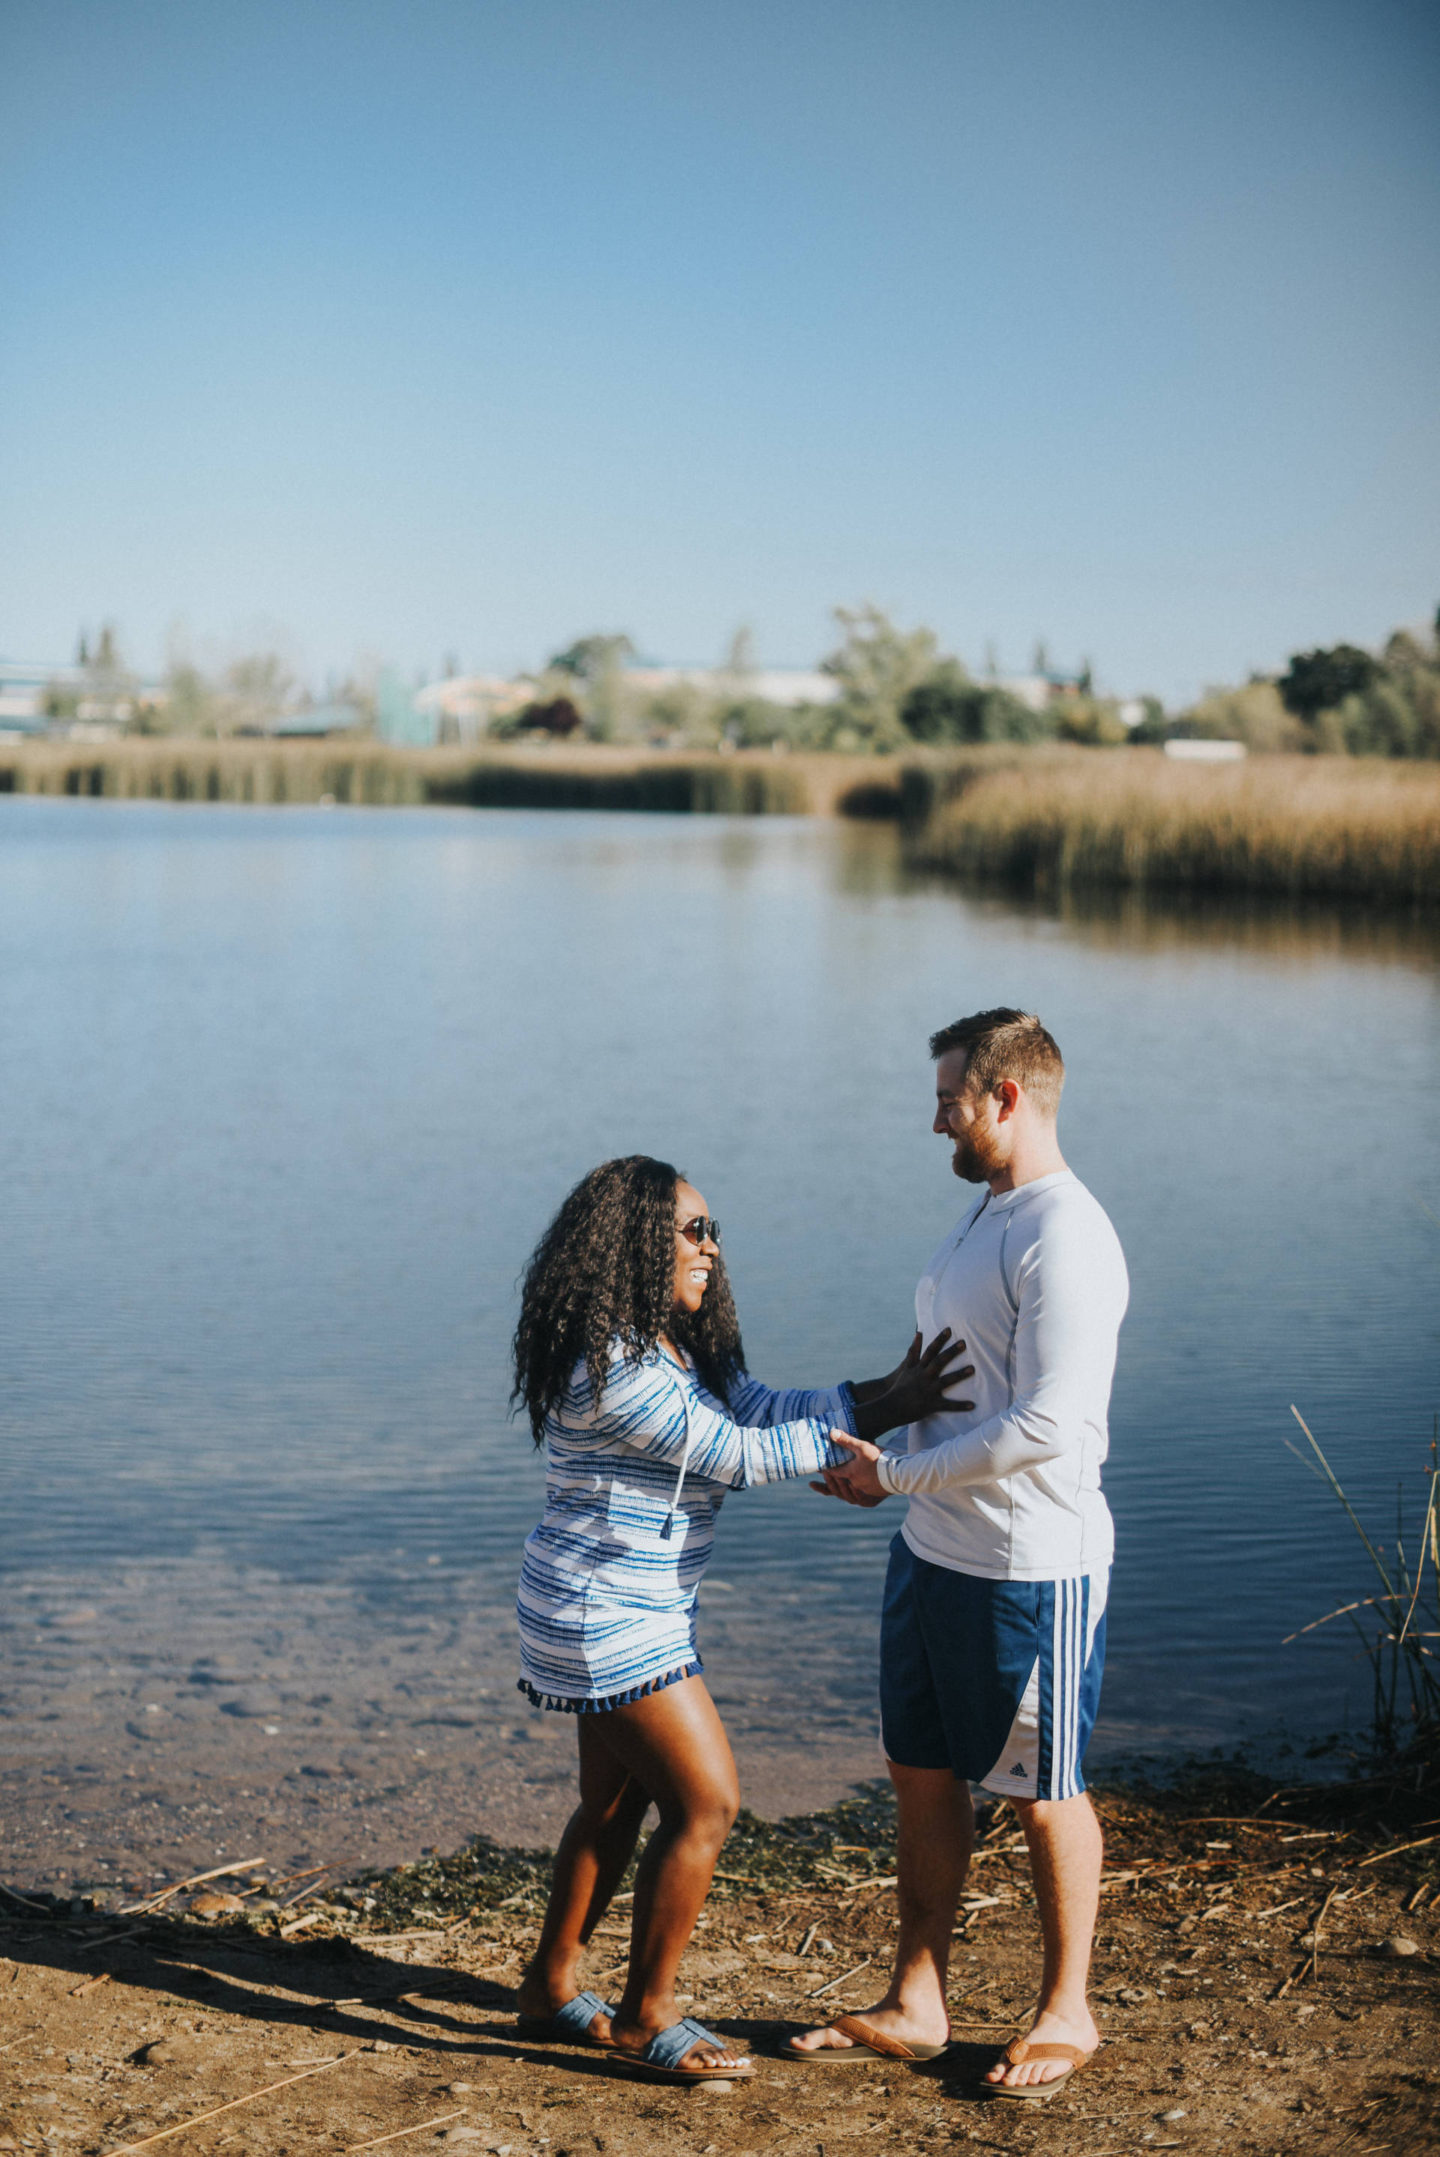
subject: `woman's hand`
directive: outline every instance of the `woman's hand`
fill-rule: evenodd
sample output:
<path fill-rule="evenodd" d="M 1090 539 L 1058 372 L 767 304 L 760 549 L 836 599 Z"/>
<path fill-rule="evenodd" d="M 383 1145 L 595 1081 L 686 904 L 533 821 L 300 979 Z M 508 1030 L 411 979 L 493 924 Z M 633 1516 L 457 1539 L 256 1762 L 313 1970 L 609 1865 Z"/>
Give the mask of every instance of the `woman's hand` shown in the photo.
<path fill-rule="evenodd" d="M 825 1470 L 823 1481 L 812 1482 L 811 1489 L 868 1508 L 877 1505 L 891 1495 L 879 1481 L 876 1465 L 881 1457 L 879 1449 L 864 1440 L 853 1438 L 838 1429 L 831 1429 L 831 1442 L 842 1447 L 853 1456 L 848 1463 Z"/>
<path fill-rule="evenodd" d="M 966 1350 L 964 1340 L 952 1341 L 947 1326 L 925 1347 L 917 1331 L 903 1360 L 877 1388 L 874 1384 L 856 1389 L 856 1427 L 862 1438 L 871 1439 L 903 1425 L 919 1421 L 939 1412 L 973 1410 L 974 1401 L 957 1397 L 947 1390 L 974 1376 L 974 1365 L 953 1368 L 954 1359 Z"/>

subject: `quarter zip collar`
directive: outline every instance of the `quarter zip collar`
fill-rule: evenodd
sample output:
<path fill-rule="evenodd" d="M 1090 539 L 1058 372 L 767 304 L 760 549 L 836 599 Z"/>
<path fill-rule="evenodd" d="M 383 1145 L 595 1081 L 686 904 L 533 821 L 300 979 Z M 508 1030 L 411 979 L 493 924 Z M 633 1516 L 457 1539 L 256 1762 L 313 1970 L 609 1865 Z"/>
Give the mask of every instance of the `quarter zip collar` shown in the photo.
<path fill-rule="evenodd" d="M 1009 1191 L 998 1194 L 989 1193 L 984 1210 L 1009 1209 L 1029 1198 L 1066 1183 L 1074 1183 L 1076 1179 L 1073 1171 L 1067 1167 L 1026 1182 Z"/>

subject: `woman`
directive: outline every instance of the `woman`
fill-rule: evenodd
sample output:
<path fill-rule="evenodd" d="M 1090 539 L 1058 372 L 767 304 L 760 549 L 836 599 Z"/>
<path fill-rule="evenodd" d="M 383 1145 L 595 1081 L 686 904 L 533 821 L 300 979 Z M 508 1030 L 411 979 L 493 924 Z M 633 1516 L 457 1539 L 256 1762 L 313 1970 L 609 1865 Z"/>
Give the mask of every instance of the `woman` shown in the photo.
<path fill-rule="evenodd" d="M 715 1518 L 726 1490 L 816 1473 L 848 1457 L 829 1432 L 869 1438 L 945 1406 L 951 1356 L 942 1334 L 922 1356 L 917 1342 L 888 1378 L 821 1391 L 774 1393 L 746 1374 L 738 1323 L 706 1199 L 669 1165 L 640 1154 L 604 1163 L 574 1188 L 539 1244 L 527 1270 L 515 1340 L 515 1393 L 548 1457 L 545 1516 L 527 1541 L 518 1600 L 524 1690 L 539 1707 L 577 1714 L 580 1802 L 561 1839 L 541 1938 L 517 1994 L 523 2032 L 597 2044 L 656 2080 L 689 2081 L 754 2073 L 751 2063 L 677 2008 L 675 1976 L 740 1801 L 733 1755 L 704 1681 L 695 1639 L 696 1594 L 711 1551 Z M 628 1980 L 617 2008 L 577 1989 L 582 1951 L 623 1877 L 651 1802 L 660 1814 L 636 1875 Z"/>

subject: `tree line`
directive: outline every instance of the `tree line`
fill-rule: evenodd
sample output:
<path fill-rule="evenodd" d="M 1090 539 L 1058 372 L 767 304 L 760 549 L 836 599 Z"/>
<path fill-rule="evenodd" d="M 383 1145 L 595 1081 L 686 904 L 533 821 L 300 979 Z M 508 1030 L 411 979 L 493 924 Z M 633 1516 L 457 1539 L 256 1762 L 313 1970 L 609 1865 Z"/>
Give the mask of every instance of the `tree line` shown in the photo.
<path fill-rule="evenodd" d="M 622 633 L 589 634 L 556 651 L 534 678 L 531 697 L 490 722 L 486 731 L 500 739 L 539 733 L 700 749 L 762 747 L 886 754 L 926 746 L 1059 741 L 1102 746 L 1196 737 L 1239 740 L 1254 751 L 1440 758 L 1440 611 L 1426 630 L 1397 629 L 1377 652 L 1346 643 L 1293 654 L 1283 672 L 1209 690 L 1191 708 L 1168 715 L 1158 697 L 1122 702 L 1096 693 L 1088 664 L 1073 676 L 1050 674 L 1040 647 L 1035 674 L 1022 696 L 990 672 L 978 679 L 925 627 L 902 629 L 877 605 L 835 609 L 838 641 L 819 667 L 835 686 L 831 698 L 790 706 L 764 698 L 748 633 L 738 633 L 721 668 L 656 689 L 634 679 L 635 645 Z M 145 693 L 123 660 L 113 627 L 106 626 L 93 646 L 82 637 L 74 676 L 51 685 L 45 708 L 55 722 L 103 718 L 135 732 L 211 737 L 262 733 L 309 701 L 276 653 L 249 654 L 208 676 L 188 658 L 173 660 L 159 693 Z M 334 687 L 326 701 L 346 709 L 361 737 L 378 729 L 375 679 L 366 676 Z"/>

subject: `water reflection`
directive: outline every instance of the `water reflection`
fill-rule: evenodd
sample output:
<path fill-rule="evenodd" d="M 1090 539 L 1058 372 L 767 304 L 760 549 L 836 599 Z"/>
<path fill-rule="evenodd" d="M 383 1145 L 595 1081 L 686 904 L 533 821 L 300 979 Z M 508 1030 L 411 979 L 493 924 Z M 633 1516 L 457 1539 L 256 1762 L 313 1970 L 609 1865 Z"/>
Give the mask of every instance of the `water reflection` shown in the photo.
<path fill-rule="evenodd" d="M 992 886 L 975 886 L 905 863 L 901 839 L 893 826 L 853 825 L 842 828 L 839 877 L 843 888 L 858 895 L 904 890 L 958 899 L 982 915 L 1053 922 L 1106 949 L 1145 949 L 1214 945 L 1287 959 L 1334 956 L 1413 964 L 1432 970 L 1440 960 L 1440 913 L 1434 908 L 1389 907 L 1358 901 L 1313 901 L 1300 905 L 1277 896 L 1083 887 L 1049 894 L 999 892 Z"/>
<path fill-rule="evenodd" d="M 908 875 L 891 831 L 804 823 L 526 813 L 233 810 L 0 800 L 0 1081 L 12 1141 L 0 1277 L 12 1338 L 0 1429 L 8 1468 L 0 1562 L 12 1611 L 94 1606 L 120 1659 L 158 1566 L 176 1670 L 219 1582 L 233 1639 L 284 1621 L 333 1672 L 327 1717 L 351 1713 L 397 1613 L 432 1614 L 436 1697 L 509 1683 L 509 1592 L 538 1496 L 538 1467 L 508 1415 L 506 1358 L 517 1270 L 560 1193 L 598 1157 L 639 1147 L 679 1160 L 723 1215 L 752 1365 L 766 1377 L 809 1384 L 886 1368 L 908 1335 L 912 1282 L 962 1200 L 931 1132 L 926 1035 L 961 1011 L 1012 1000 L 1041 1010 L 1068 1054 L 1066 1152 L 1117 1220 L 1135 1281 L 1114 1401 L 1111 1493 L 1120 1533 L 1104 1742 L 1218 1743 L 1285 1724 L 1303 1736 L 1365 1711 L 1365 1679 L 1338 1627 L 1287 1650 L 1280 1640 L 1362 1579 L 1349 1528 L 1284 1446 L 1297 1400 L 1362 1504 L 1390 1517 L 1396 1477 L 1419 1474 L 1437 1399 L 1436 1326 L 1440 1155 L 1433 927 L 1360 912 L 1091 900 L 1019 904 Z M 789 1489 L 741 1499 L 723 1521 L 706 1650 L 752 1770 L 780 1724 L 772 1702 L 802 1671 L 808 1718 L 793 1742 L 830 1775 L 872 1773 L 874 1602 L 894 1508 L 861 1517 Z M 76 1723 L 48 1708 L 35 1626 L 18 1618 L 7 1642 L 27 1761 L 63 1763 Z"/>

